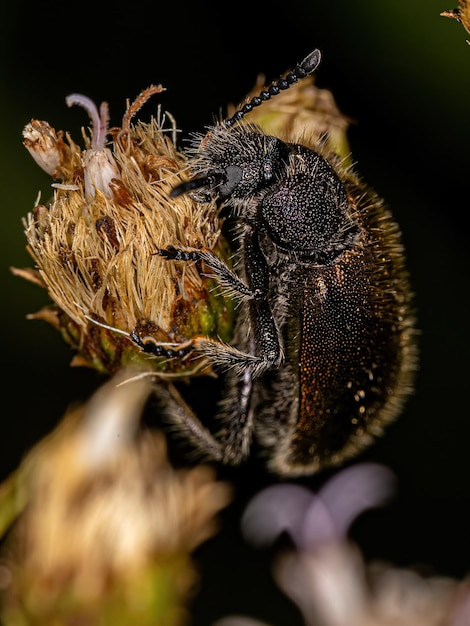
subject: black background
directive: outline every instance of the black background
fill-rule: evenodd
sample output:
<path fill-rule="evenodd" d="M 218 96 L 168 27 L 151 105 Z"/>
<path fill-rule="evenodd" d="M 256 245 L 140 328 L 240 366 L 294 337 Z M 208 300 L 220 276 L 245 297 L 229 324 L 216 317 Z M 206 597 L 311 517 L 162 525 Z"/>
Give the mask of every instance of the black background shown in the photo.
<path fill-rule="evenodd" d="M 20 0 L 1 9 L 0 104 L 1 259 L 2 413 L 0 428 L 0 474 L 5 477 L 19 462 L 23 453 L 54 426 L 71 403 L 86 399 L 103 381 L 93 372 L 68 367 L 72 354 L 54 330 L 41 322 L 27 321 L 25 316 L 49 302 L 46 293 L 9 273 L 9 266 L 30 266 L 21 219 L 34 206 L 38 191 L 48 196 L 50 181 L 22 147 L 22 127 L 33 118 L 44 119 L 57 129 L 69 129 L 77 142 L 86 119 L 83 110 L 66 108 L 65 97 L 74 91 L 110 104 L 112 124 L 120 121 L 126 102 L 150 84 L 162 83 L 168 90 L 157 99 L 184 131 L 199 130 L 228 103 L 241 101 L 261 71 L 273 80 L 317 46 L 324 52 L 316 84 L 332 90 L 342 112 L 355 120 L 348 137 L 360 174 L 388 201 L 402 229 L 418 309 L 421 334 L 421 366 L 415 394 L 399 421 L 362 458 L 387 464 L 399 478 L 396 499 L 383 510 L 365 515 L 354 527 L 355 536 L 367 558 L 385 558 L 398 565 L 425 564 L 432 573 L 463 577 L 470 567 L 469 523 L 468 384 L 468 214 L 470 123 L 470 50 L 463 27 L 438 13 L 453 8 L 452 1 L 423 0 L 291 1 L 284 6 L 272 3 L 223 5 L 218 3 L 133 3 L 120 8 L 117 3 L 69 4 L 50 2 L 27 4 Z M 193 623 L 202 625 L 233 612 L 259 617 L 279 626 L 293 622 L 289 606 L 270 579 L 271 556 L 246 546 L 239 534 L 238 517 L 249 497 L 270 480 L 255 467 L 228 474 L 237 486 L 237 499 L 222 517 L 222 531 L 197 552 L 202 582 L 193 610 Z M 325 476 L 302 481 L 316 489 Z M 155 111 L 150 103 L 142 111 L 143 118 Z"/>

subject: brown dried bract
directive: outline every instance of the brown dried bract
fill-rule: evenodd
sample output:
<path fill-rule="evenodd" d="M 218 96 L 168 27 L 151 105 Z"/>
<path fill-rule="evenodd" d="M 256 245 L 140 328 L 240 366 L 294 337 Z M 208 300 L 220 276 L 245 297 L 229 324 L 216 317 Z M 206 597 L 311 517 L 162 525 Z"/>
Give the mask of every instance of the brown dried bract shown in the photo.
<path fill-rule="evenodd" d="M 454 19 L 460 23 L 465 29 L 470 34 L 470 3 L 466 0 L 458 0 L 458 8 L 444 11 L 440 13 L 441 16 L 448 17 Z M 470 41 L 466 40 L 468 45 L 470 45 Z"/>

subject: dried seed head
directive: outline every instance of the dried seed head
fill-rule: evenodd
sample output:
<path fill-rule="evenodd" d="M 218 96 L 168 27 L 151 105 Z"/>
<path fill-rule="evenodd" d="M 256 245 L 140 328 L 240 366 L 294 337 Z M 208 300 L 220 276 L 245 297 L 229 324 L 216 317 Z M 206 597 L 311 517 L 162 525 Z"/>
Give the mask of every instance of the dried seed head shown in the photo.
<path fill-rule="evenodd" d="M 127 109 L 121 126 L 108 132 L 108 109 L 105 103 L 99 109 L 87 98 L 75 93 L 66 100 L 69 105 L 78 104 L 86 109 L 91 119 L 91 137 L 84 133 L 86 147 L 84 151 L 62 132 L 57 133 L 45 122 L 32 121 L 25 131 L 25 145 L 46 170 L 61 181 L 54 184 L 54 196 L 49 206 L 39 205 L 24 220 L 29 251 L 36 264 L 36 270 L 12 270 L 19 275 L 45 286 L 55 305 L 32 316 L 53 323 L 78 352 L 73 364 L 92 366 L 102 371 L 113 372 L 129 362 L 142 363 L 156 371 L 174 375 L 185 375 L 205 365 L 200 361 L 167 362 L 145 355 L 128 337 L 134 329 L 139 336 L 150 336 L 161 342 L 182 343 L 199 333 L 230 339 L 232 323 L 232 304 L 214 291 L 214 282 L 202 276 L 200 267 L 168 263 L 156 253 L 158 249 L 171 245 L 210 248 L 225 258 L 228 250 L 221 236 L 217 207 L 212 203 L 200 204 L 186 197 L 175 202 L 169 198 L 170 189 L 179 182 L 178 173 L 186 167 L 186 157 L 175 148 L 176 128 L 166 126 L 165 116 L 160 113 L 148 123 L 131 124 L 134 115 L 150 95 L 162 91 L 162 87 L 152 87 L 143 92 Z M 114 332 L 90 322 L 90 318 L 123 332 Z M 107 135 L 112 134 L 112 141 L 106 146 Z"/>

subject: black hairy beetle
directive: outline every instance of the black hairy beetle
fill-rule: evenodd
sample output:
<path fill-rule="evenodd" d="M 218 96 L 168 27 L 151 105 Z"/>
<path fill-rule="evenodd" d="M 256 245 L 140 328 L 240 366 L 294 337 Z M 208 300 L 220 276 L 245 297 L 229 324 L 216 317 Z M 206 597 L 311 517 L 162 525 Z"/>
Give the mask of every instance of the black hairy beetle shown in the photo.
<path fill-rule="evenodd" d="M 227 372 L 226 390 L 220 406 L 220 431 L 213 436 L 169 387 L 162 387 L 160 395 L 172 420 L 201 452 L 215 460 L 236 465 L 248 457 L 253 437 L 266 452 L 269 468 L 282 476 L 309 474 L 340 463 L 364 449 L 396 417 L 411 392 L 417 357 L 411 294 L 399 229 L 381 199 L 336 158 L 295 143 L 286 143 L 244 120 L 246 113 L 300 79 L 314 72 L 320 61 L 320 50 L 315 50 L 291 71 L 243 106 L 230 118 L 209 128 L 207 134 L 193 142 L 191 164 L 192 178 L 173 189 L 172 197 L 190 192 L 201 202 L 213 197 L 229 208 L 238 225 L 239 247 L 235 272 L 210 251 L 169 247 L 158 252 L 169 261 L 203 261 L 218 282 L 242 302 L 233 346 L 198 336 L 190 347 Z M 162 354 L 161 347 L 132 337 L 145 351 Z"/>

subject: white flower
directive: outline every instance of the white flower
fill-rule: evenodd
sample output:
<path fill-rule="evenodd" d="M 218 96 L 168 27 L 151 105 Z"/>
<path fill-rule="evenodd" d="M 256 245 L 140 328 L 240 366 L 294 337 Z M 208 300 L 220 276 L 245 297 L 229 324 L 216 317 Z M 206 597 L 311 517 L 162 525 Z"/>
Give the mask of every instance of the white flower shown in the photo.
<path fill-rule="evenodd" d="M 113 194 L 111 186 L 113 179 L 121 179 L 120 171 L 111 151 L 105 145 L 109 121 L 109 112 L 107 102 L 102 103 L 99 111 L 91 99 L 80 94 L 71 94 L 65 99 L 68 106 L 78 105 L 84 108 L 89 114 L 92 126 L 91 148 L 83 152 L 84 183 L 85 196 L 90 199 L 94 197 L 98 190 L 106 196 L 112 198 Z"/>

